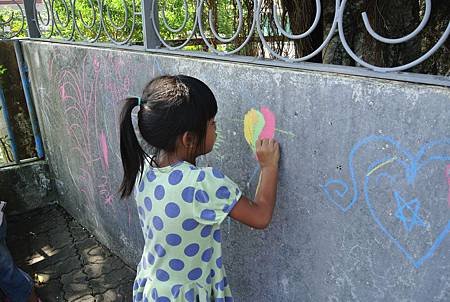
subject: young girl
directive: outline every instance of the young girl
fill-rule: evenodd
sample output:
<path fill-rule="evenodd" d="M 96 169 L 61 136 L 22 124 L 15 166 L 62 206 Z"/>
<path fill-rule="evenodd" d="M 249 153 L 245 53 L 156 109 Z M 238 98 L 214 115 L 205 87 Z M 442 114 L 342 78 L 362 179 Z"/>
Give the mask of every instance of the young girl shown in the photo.
<path fill-rule="evenodd" d="M 145 240 L 145 244 L 133 289 L 133 301 L 171 301 L 206 302 L 233 301 L 222 260 L 220 225 L 227 215 L 249 226 L 260 229 L 267 227 L 271 220 L 276 198 L 279 152 L 278 143 L 273 140 L 257 140 L 256 153 L 261 169 L 259 182 L 253 202 L 244 196 L 236 184 L 216 168 L 201 168 L 196 166 L 196 158 L 211 151 L 216 139 L 216 124 L 214 119 L 217 112 L 217 105 L 214 95 L 207 85 L 195 78 L 183 75 L 173 76 L 163 76 L 153 79 L 144 89 L 142 98 L 127 98 L 122 112 L 120 128 L 120 146 L 124 175 L 120 190 L 122 198 L 129 196 L 134 190 L 140 222 Z M 138 123 L 140 133 L 153 149 L 150 156 L 140 147 L 132 125 L 131 112 L 135 106 L 139 106 Z"/>

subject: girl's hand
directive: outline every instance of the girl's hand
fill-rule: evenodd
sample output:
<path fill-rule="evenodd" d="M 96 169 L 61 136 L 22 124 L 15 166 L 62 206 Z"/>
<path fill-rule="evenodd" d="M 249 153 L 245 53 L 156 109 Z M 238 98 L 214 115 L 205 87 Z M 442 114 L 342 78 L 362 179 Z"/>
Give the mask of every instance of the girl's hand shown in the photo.
<path fill-rule="evenodd" d="M 230 213 L 231 217 L 245 224 L 255 228 L 262 229 L 266 228 L 272 219 L 273 211 L 275 205 L 278 179 L 278 164 L 280 156 L 279 145 L 275 140 L 271 139 L 256 140 L 256 153 L 261 169 L 259 181 L 255 196 L 255 200 L 253 201 L 244 196 L 241 197 Z"/>
<path fill-rule="evenodd" d="M 266 139 L 260 140 L 259 138 L 256 142 L 256 153 L 257 159 L 261 167 L 261 168 L 272 167 L 277 168 L 280 156 L 279 145 L 277 141 L 273 139 Z"/>

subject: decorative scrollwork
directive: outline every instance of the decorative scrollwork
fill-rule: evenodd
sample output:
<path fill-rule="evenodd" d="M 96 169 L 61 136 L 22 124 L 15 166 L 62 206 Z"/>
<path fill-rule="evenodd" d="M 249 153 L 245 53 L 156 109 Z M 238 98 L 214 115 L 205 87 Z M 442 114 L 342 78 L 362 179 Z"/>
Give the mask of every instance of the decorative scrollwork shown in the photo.
<path fill-rule="evenodd" d="M 47 39 L 56 38 L 74 41 L 101 42 L 109 41 L 115 44 L 129 44 L 135 37 L 137 18 L 144 15 L 142 9 L 151 10 L 150 19 L 142 23 L 148 23 L 163 46 L 169 50 L 180 50 L 194 45 L 196 49 L 206 45 L 210 52 L 219 55 L 228 55 L 237 54 L 251 43 L 256 52 L 263 56 L 268 52 L 271 58 L 293 63 L 310 60 L 320 54 L 332 39 L 339 39 L 345 52 L 359 65 L 380 72 L 402 71 L 420 64 L 436 52 L 450 36 L 450 20 L 439 39 L 427 51 L 411 62 L 392 67 L 381 67 L 368 62 L 352 49 L 345 35 L 344 24 L 344 14 L 348 0 L 335 0 L 333 21 L 327 23 L 328 32 L 321 41 L 317 41 L 315 48 L 300 57 L 274 50 L 274 42 L 268 42 L 267 32 L 268 25 L 275 34 L 274 40 L 291 45 L 300 40 L 311 38 L 318 28 L 324 10 L 332 15 L 333 10 L 325 10 L 320 0 L 314 0 L 315 8 L 315 17 L 308 29 L 295 34 L 286 27 L 296 22 L 306 20 L 293 20 L 290 14 L 285 22 L 280 22 L 279 0 L 253 0 L 253 7 L 243 0 L 214 0 L 210 1 L 200 0 L 129 0 L 95 0 L 43 0 L 39 10 L 36 9 L 36 0 L 34 0 L 34 18 L 42 38 Z M 418 37 L 430 22 L 432 6 L 432 0 L 425 0 L 423 4 L 423 16 L 416 28 L 402 37 L 390 38 L 377 33 L 373 27 L 366 11 L 361 13 L 361 28 L 366 31 L 367 37 L 388 45 L 404 43 Z M 21 5 L 12 0 L 19 9 L 6 20 L 0 20 L 0 30 L 19 17 L 22 22 L 19 32 L 24 29 L 25 15 Z M 232 6 L 234 12 L 233 21 L 218 25 L 217 12 L 212 10 Z M 261 20 L 263 15 L 269 15 L 269 25 Z M 205 9 L 208 5 L 208 22 L 204 20 Z M 168 3 L 173 5 L 172 12 L 168 13 Z M 152 35 L 147 25 L 147 30 L 143 30 L 144 34 Z M 7 39 L 19 34 L 12 33 Z M 153 37 L 142 37 L 148 41 Z M 223 32 L 224 24 L 228 33 Z M 175 13 L 180 18 L 173 18 Z M 244 8 L 245 2 L 249 6 Z"/>
<path fill-rule="evenodd" d="M 42 38 L 47 39 L 61 39 L 70 41 L 101 42 L 110 42 L 116 44 L 126 44 L 130 42 L 135 31 L 136 25 L 136 18 L 141 14 L 138 10 L 135 0 L 121 0 L 119 9 L 115 7 L 115 15 L 120 14 L 121 20 L 117 21 L 117 16 L 113 16 L 111 9 L 108 5 L 108 0 L 43 0 L 43 7 L 37 8 L 36 0 L 34 0 L 34 12 L 36 23 Z"/>
<path fill-rule="evenodd" d="M 155 18 L 152 18 L 152 24 L 156 34 L 159 39 L 164 46 L 170 50 L 176 50 L 181 49 L 189 43 L 196 32 L 197 26 L 197 18 L 198 17 L 194 16 L 194 20 L 192 28 L 186 40 L 179 45 L 171 45 L 161 36 L 160 29 L 156 22 Z M 188 5 L 187 0 L 183 0 L 183 4 L 184 18 L 181 26 L 175 29 L 170 26 L 165 13 L 165 5 L 163 5 L 162 14 L 161 18 L 165 27 L 169 32 L 174 33 L 178 33 L 182 32 L 186 28 L 189 18 Z M 158 12 L 158 8 L 157 4 L 158 0 L 152 0 L 152 9 L 154 12 Z M 196 0 L 196 8 L 199 4 L 198 0 Z"/>
<path fill-rule="evenodd" d="M 15 0 L 13 0 L 13 6 L 17 9 L 12 9 L 9 11 L 4 16 L 0 16 L 0 39 L 9 39 L 17 37 L 22 34 L 25 26 L 25 14 L 23 9 L 21 5 Z M 3 17 L 7 17 L 4 20 Z"/>
<path fill-rule="evenodd" d="M 338 20 L 339 38 L 346 52 L 358 63 L 363 66 L 378 72 L 389 72 L 406 70 L 419 64 L 424 61 L 437 51 L 444 43 L 450 34 L 450 20 L 446 29 L 441 37 L 431 49 L 415 60 L 409 63 L 394 67 L 379 67 L 366 62 L 357 55 L 350 47 L 345 37 L 343 23 L 343 17 L 347 0 L 343 0 L 339 11 Z M 381 36 L 374 32 L 368 21 L 366 12 L 361 13 L 364 23 L 370 35 L 379 41 L 390 44 L 394 44 L 404 42 L 409 40 L 416 36 L 425 26 L 429 19 L 431 8 L 431 0 L 426 0 L 426 7 L 424 17 L 418 27 L 411 33 L 403 37 L 395 39 L 389 39 Z"/>

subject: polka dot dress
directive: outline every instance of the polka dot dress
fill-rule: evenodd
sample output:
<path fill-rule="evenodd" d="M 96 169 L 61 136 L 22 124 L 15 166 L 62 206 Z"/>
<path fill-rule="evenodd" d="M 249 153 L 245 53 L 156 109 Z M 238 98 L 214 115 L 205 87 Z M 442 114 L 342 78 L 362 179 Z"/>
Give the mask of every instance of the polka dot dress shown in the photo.
<path fill-rule="evenodd" d="M 147 166 L 136 191 L 136 201 L 141 225 L 145 240 L 144 250 L 138 267 L 133 289 L 133 301 L 147 301 L 167 302 L 171 301 L 204 302 L 229 302 L 233 301 L 222 260 L 220 225 L 242 195 L 237 185 L 216 168 L 198 168 L 186 162 L 180 162 L 164 168 L 154 168 Z"/>

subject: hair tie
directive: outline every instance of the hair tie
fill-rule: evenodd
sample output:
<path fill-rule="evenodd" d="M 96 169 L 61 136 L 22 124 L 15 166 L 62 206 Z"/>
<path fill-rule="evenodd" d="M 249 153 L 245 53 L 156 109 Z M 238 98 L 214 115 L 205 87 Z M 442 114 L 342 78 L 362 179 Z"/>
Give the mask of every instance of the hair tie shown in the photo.
<path fill-rule="evenodd" d="M 139 106 L 140 108 L 141 102 L 141 97 L 137 96 L 131 96 L 132 98 L 136 98 L 137 100 L 137 106 Z"/>

